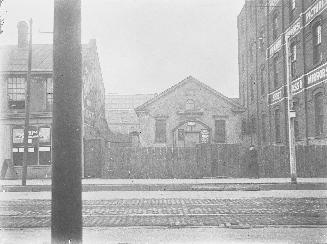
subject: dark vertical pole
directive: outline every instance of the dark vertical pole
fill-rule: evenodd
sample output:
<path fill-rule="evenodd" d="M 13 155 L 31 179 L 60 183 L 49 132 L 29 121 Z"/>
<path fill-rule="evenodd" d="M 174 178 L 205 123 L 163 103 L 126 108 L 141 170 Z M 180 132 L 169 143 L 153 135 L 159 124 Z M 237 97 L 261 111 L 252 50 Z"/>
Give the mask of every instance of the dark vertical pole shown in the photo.
<path fill-rule="evenodd" d="M 30 106 L 30 92 L 31 74 L 32 54 L 32 19 L 30 19 L 30 27 L 29 32 L 30 36 L 29 41 L 28 62 L 28 67 L 26 81 L 25 102 L 25 115 L 24 136 L 24 142 L 23 140 L 24 146 L 23 160 L 22 175 L 22 185 L 26 187 L 27 170 L 28 150 L 28 138 L 29 126 Z"/>
<path fill-rule="evenodd" d="M 52 243 L 82 243 L 82 208 L 81 187 L 82 133 L 82 73 L 81 36 L 81 0 L 54 0 L 54 28 L 53 51 L 54 102 L 53 105 L 53 150 L 52 183 L 52 202 L 51 225 L 51 233 Z"/>

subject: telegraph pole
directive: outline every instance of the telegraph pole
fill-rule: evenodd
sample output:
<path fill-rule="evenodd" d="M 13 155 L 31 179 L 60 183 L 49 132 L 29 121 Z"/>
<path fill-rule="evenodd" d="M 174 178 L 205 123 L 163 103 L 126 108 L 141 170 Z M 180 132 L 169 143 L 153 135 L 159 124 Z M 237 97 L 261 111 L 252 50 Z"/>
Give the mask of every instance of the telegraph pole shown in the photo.
<path fill-rule="evenodd" d="M 291 87 L 290 74 L 290 46 L 289 42 L 290 36 L 286 35 L 285 37 L 286 51 L 286 67 L 287 86 L 288 100 L 287 98 L 288 105 L 287 103 L 288 111 L 288 136 L 289 144 L 288 142 L 289 150 L 290 169 L 291 177 L 291 181 L 292 185 L 297 183 L 296 161 L 296 154 L 294 128 L 295 111 L 293 109 L 293 96 Z"/>
<path fill-rule="evenodd" d="M 81 43 L 81 0 L 54 0 L 54 7 L 53 67 L 54 89 L 53 116 L 53 154 L 52 177 L 52 193 L 51 234 L 52 244 L 63 243 L 82 243 L 82 186 L 81 182 L 82 140 L 82 66 Z"/>
<path fill-rule="evenodd" d="M 31 74 L 32 54 L 32 19 L 30 19 L 29 24 L 30 24 L 29 33 L 29 41 L 28 62 L 28 66 L 26 82 L 25 99 L 25 115 L 24 136 L 24 142 L 23 140 L 24 146 L 23 160 L 22 175 L 22 186 L 26 186 L 27 170 L 28 150 L 28 139 L 29 127 L 30 107 L 30 92 Z"/>

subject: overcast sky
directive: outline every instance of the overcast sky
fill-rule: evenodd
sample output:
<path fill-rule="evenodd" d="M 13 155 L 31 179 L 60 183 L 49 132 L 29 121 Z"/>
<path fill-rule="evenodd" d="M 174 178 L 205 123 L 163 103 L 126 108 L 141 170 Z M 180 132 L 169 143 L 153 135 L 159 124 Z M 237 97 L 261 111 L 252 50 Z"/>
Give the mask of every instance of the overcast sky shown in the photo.
<path fill-rule="evenodd" d="M 98 50 L 106 92 L 122 94 L 159 93 L 191 75 L 226 95 L 232 97 L 238 97 L 237 25 L 237 17 L 245 0 L 82 0 L 82 40 L 84 44 L 93 37 L 97 40 Z M 53 31 L 53 0 L 4 0 L 1 10 L 6 10 L 3 32 L 0 36 L 0 44 L 17 44 L 17 21 L 33 18 L 33 43 L 52 43 L 52 34 L 40 34 L 39 31 Z"/>

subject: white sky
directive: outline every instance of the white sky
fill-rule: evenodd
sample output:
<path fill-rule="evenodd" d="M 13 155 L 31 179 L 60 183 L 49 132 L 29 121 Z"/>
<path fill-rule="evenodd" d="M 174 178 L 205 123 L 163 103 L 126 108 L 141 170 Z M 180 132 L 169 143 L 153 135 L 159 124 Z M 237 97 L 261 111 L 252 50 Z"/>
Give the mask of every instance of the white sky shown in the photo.
<path fill-rule="evenodd" d="M 161 92 L 185 78 L 191 75 L 215 89 L 230 97 L 238 97 L 237 23 L 237 17 L 245 0 L 82 0 L 82 40 L 84 44 L 94 37 L 97 41 L 98 49 L 106 92 L 124 94 L 149 93 Z M 17 21 L 33 18 L 33 43 L 52 43 L 52 34 L 40 34 L 39 31 L 53 31 L 53 0 L 4 0 L 1 10 L 8 11 L 4 14 L 5 22 L 3 28 L 4 32 L 0 36 L 0 45 L 7 44 L 17 44 Z"/>

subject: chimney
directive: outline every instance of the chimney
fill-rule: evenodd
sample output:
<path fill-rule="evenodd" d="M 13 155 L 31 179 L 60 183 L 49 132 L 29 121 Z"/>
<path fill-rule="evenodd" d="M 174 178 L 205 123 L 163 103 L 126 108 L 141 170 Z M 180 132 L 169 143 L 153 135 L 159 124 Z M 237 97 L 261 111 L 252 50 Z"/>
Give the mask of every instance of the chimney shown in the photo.
<path fill-rule="evenodd" d="M 25 21 L 21 21 L 17 24 L 18 32 L 18 47 L 21 48 L 26 48 L 28 45 L 28 25 Z"/>

